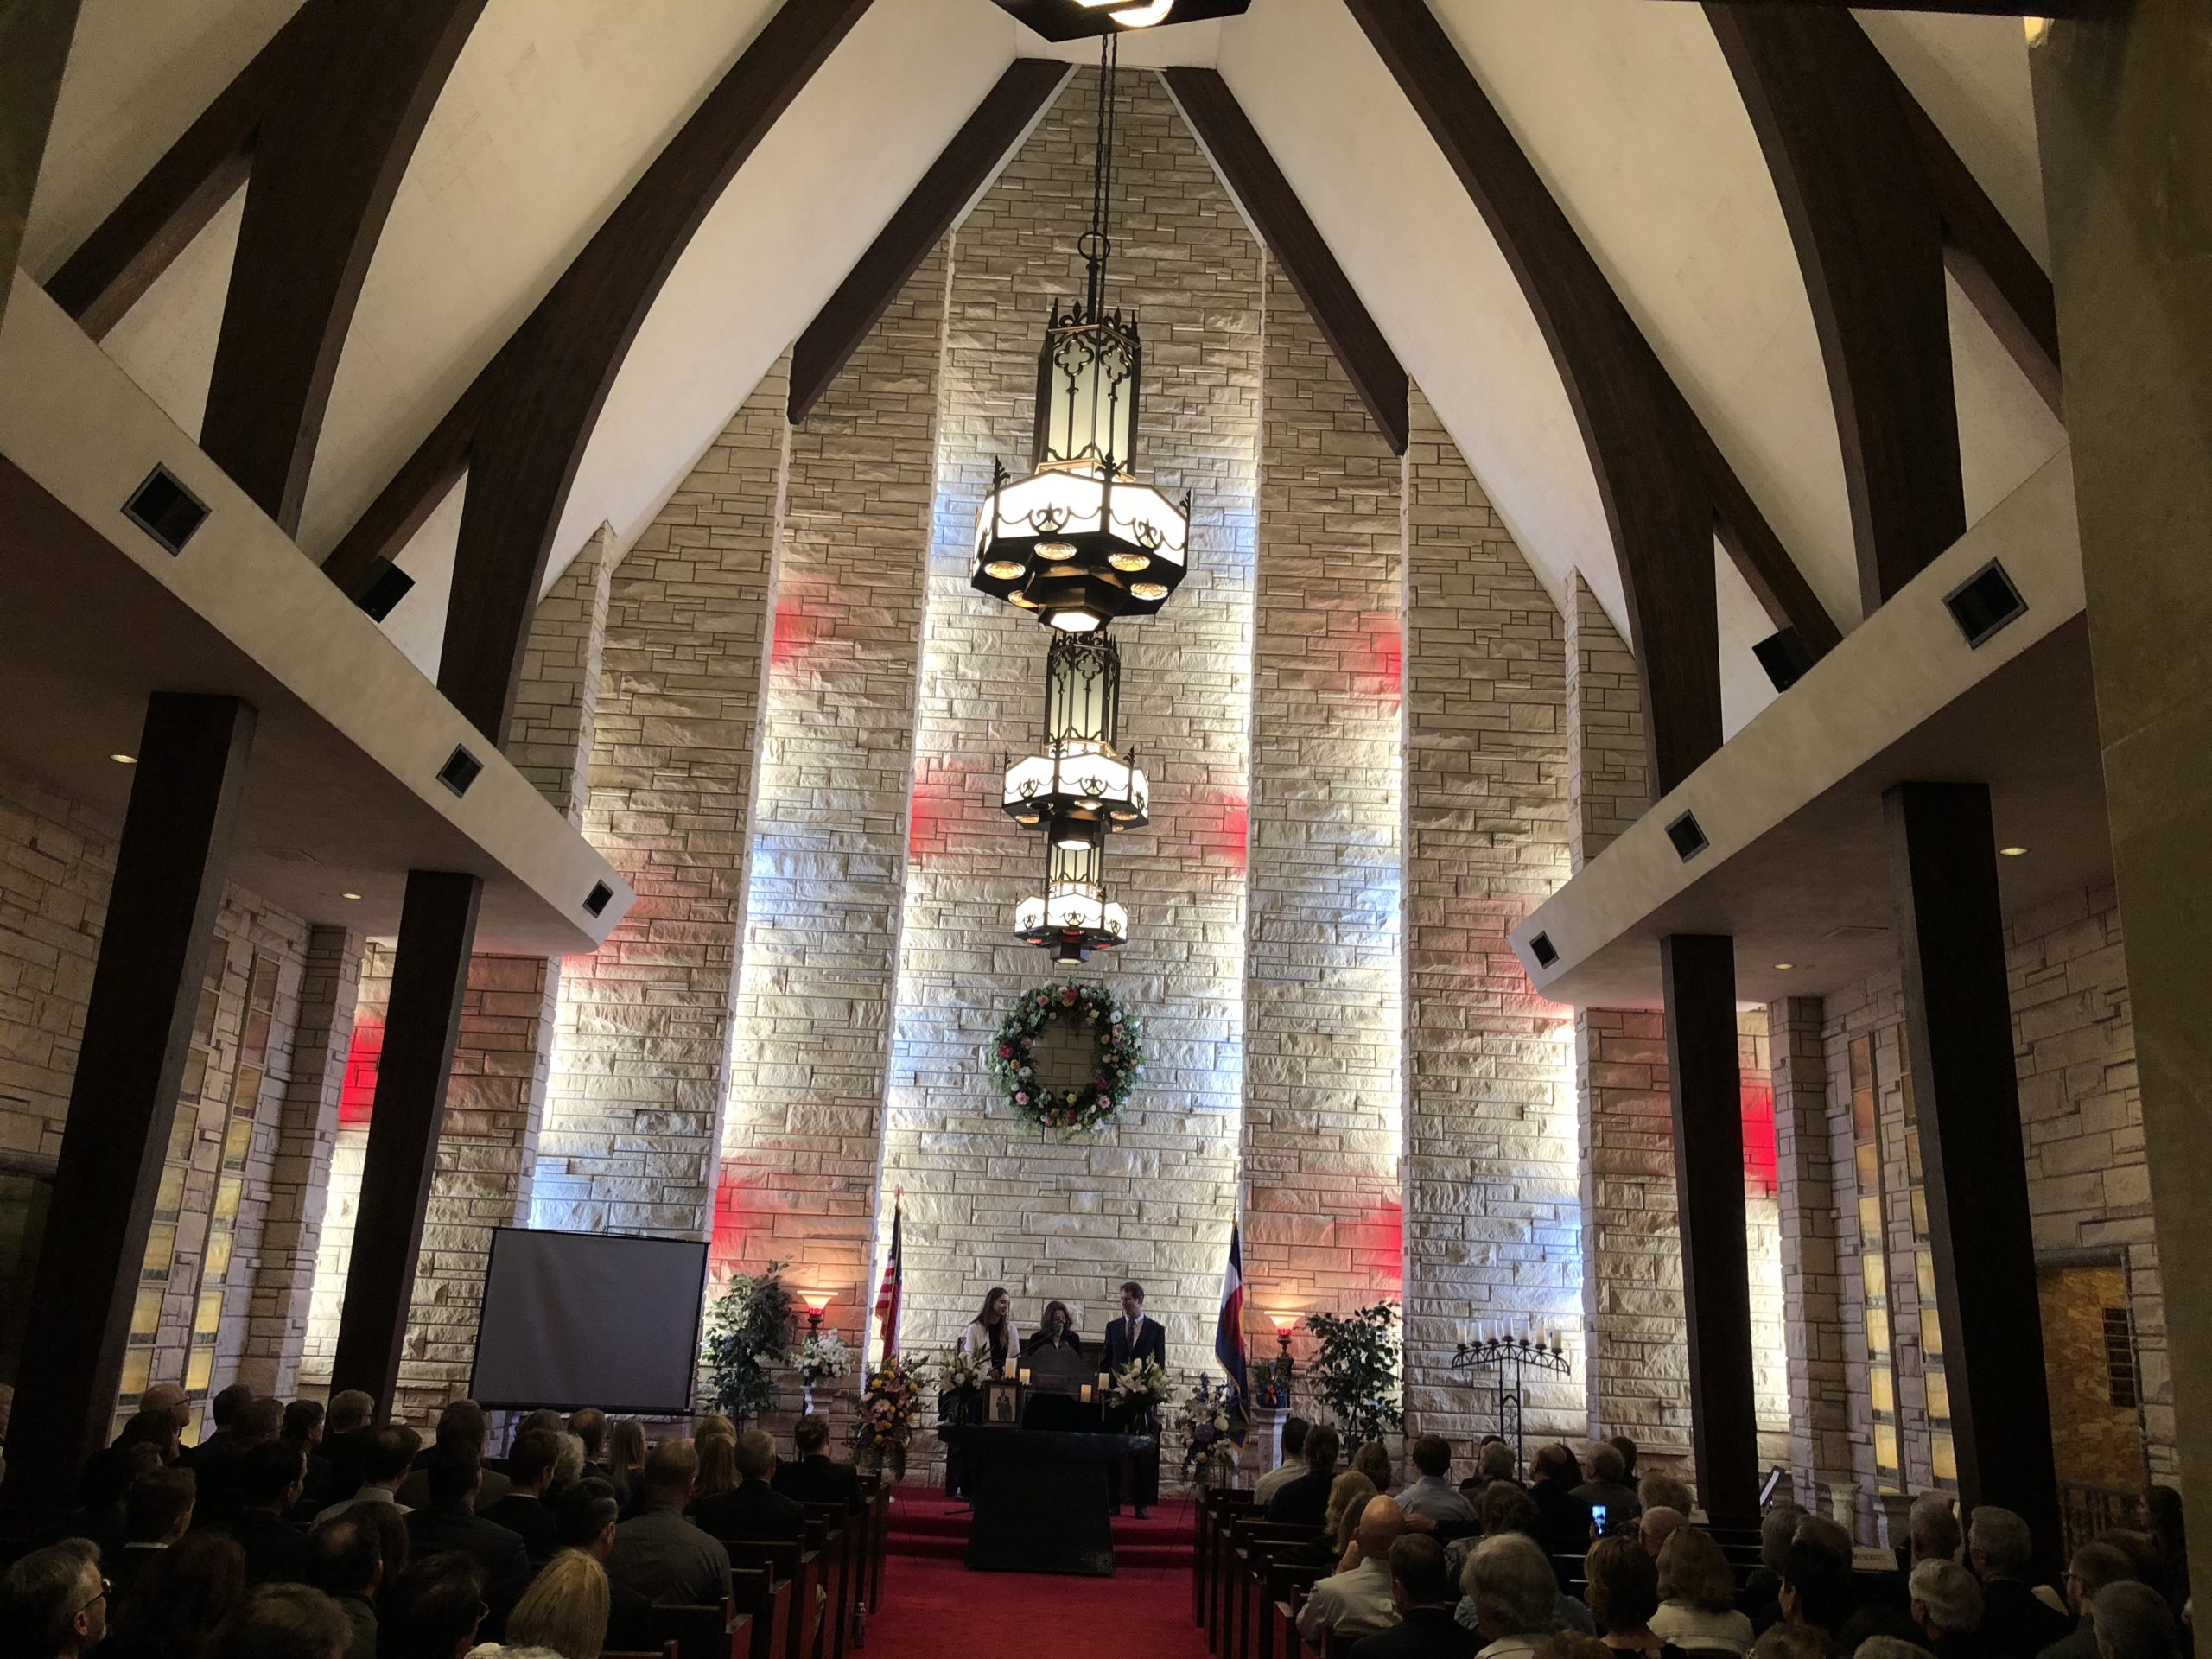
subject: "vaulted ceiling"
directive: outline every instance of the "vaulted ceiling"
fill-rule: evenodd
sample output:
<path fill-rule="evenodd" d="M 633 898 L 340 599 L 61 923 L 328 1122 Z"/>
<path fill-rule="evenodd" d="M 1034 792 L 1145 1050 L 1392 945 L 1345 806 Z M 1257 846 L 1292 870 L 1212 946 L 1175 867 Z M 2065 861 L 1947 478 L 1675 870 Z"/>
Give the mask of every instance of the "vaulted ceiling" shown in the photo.
<path fill-rule="evenodd" d="M 1850 498 L 1815 318 L 1767 159 L 1702 7 L 1647 0 L 1432 0 L 1430 10 L 1832 619 L 1847 632 L 1860 610 Z M 444 83 L 391 205 L 340 355 L 298 530 L 310 556 L 326 556 L 514 330 L 775 10 L 774 0 L 488 0 Z M 1404 367 L 1436 407 L 1542 579 L 1557 593 L 1579 569 L 1626 633 L 1630 620 L 1589 454 L 1552 354 L 1497 241 L 1344 0 L 1257 0 L 1245 16 L 1124 35 L 1124 65 L 1217 67 Z M 798 336 L 1015 56 L 1091 60 L 1090 42 L 1052 47 L 987 0 L 883 0 L 868 10 L 723 191 L 657 296 L 594 428 L 552 550 L 555 574 L 603 520 L 624 543 L 641 530 L 776 357 Z M 293 14 L 296 0 L 205 0 L 188 7 L 86 0 L 22 249 L 25 269 L 46 281 Z M 2024 42 L 2018 19 L 1879 10 L 1856 16 L 2028 250 L 2046 257 Z M 200 430 L 243 195 L 220 209 L 103 341 L 188 433 Z M 2063 443 L 2061 425 L 1955 283 L 1949 315 L 1968 522 L 1981 516 Z M 435 669 L 460 507 L 456 489 L 400 557 L 420 586 L 386 625 L 427 671 Z M 1735 729 L 1771 696 L 1749 649 L 1775 626 L 1727 558 L 1718 556 L 1726 727 Z"/>

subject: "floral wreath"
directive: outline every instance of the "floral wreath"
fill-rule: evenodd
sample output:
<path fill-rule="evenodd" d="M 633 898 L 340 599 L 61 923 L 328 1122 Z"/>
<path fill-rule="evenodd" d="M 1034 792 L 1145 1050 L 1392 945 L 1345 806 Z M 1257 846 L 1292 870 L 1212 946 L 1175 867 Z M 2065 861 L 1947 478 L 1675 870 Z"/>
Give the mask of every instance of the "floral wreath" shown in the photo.
<path fill-rule="evenodd" d="M 1104 988 L 1069 984 L 1041 986 L 1023 994 L 993 1039 L 989 1071 L 1017 1114 L 1044 1128 L 1075 1131 L 1096 1128 L 1111 1118 L 1128 1099 L 1141 1073 L 1141 1032 L 1136 1018 L 1125 1014 Z M 1051 1020 L 1064 1017 L 1077 1020 L 1094 1030 L 1096 1072 L 1091 1082 L 1071 1090 L 1052 1090 L 1036 1086 L 1031 1060 L 1037 1039 Z"/>

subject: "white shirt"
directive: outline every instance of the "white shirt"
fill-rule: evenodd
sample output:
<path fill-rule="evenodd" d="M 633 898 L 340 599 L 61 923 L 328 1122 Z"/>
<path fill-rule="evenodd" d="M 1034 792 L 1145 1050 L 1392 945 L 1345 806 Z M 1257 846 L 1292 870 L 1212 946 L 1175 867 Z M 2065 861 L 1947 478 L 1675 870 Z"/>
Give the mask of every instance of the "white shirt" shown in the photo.
<path fill-rule="evenodd" d="M 1318 1581 L 1298 1613 L 1296 1623 L 1300 1636 L 1317 1647 L 1325 1647 L 1331 1633 L 1348 1637 L 1367 1636 L 1389 1628 L 1401 1622 L 1391 1593 L 1391 1575 L 1387 1558 L 1362 1561 L 1357 1567 Z"/>
<path fill-rule="evenodd" d="M 1501 1638 L 1484 1647 L 1477 1656 L 1477 1659 L 1529 1659 L 1545 1642 L 1550 1639 L 1548 1633 L 1519 1634 Z"/>
<path fill-rule="evenodd" d="M 1281 1465 L 1259 1478 L 1255 1485 L 1255 1498 L 1262 1509 L 1281 1487 L 1309 1472 L 1309 1466 L 1302 1457 L 1294 1455 L 1286 1458 Z"/>
<path fill-rule="evenodd" d="M 1407 1514 L 1422 1516 L 1435 1521 L 1471 1524 L 1476 1518 L 1471 1501 L 1441 1477 L 1422 1476 L 1406 1487 L 1397 1498 Z"/>
<path fill-rule="evenodd" d="M 1649 1628 L 1664 1641 L 1690 1650 L 1742 1655 L 1748 1653 L 1754 1637 L 1750 1618 L 1739 1611 L 1711 1612 L 1678 1601 L 1663 1602 L 1649 1620 Z"/>
<path fill-rule="evenodd" d="M 365 1484 L 353 1495 L 319 1511 L 315 1517 L 315 1525 L 334 1518 L 358 1503 L 385 1503 L 394 1504 L 402 1516 L 411 1512 L 411 1506 L 398 1504 L 393 1490 L 380 1485 Z"/>

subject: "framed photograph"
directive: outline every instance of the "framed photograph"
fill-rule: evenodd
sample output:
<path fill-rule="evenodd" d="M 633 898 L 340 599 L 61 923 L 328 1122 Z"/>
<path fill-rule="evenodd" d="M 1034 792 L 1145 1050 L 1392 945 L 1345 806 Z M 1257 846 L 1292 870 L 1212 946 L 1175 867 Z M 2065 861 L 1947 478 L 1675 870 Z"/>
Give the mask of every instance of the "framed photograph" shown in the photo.
<path fill-rule="evenodd" d="M 990 1423 L 1014 1426 L 1020 1421 L 1019 1400 L 1020 1385 L 1017 1379 L 993 1378 L 986 1382 L 986 1421 Z"/>

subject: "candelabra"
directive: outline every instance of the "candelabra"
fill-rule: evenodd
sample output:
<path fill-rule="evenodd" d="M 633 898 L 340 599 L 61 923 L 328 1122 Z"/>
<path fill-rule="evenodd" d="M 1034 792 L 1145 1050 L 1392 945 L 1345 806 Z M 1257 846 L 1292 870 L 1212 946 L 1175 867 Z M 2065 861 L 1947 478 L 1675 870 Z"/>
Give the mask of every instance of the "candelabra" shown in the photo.
<path fill-rule="evenodd" d="M 1526 1469 L 1522 1423 L 1522 1374 L 1528 1370 L 1566 1376 L 1572 1369 L 1557 1330 L 1511 1332 L 1503 1329 L 1478 1336 L 1474 1343 L 1460 1342 L 1451 1364 L 1453 1372 L 1469 1376 L 1490 1370 L 1495 1377 L 1498 1436 L 1514 1447 L 1516 1469 Z"/>

